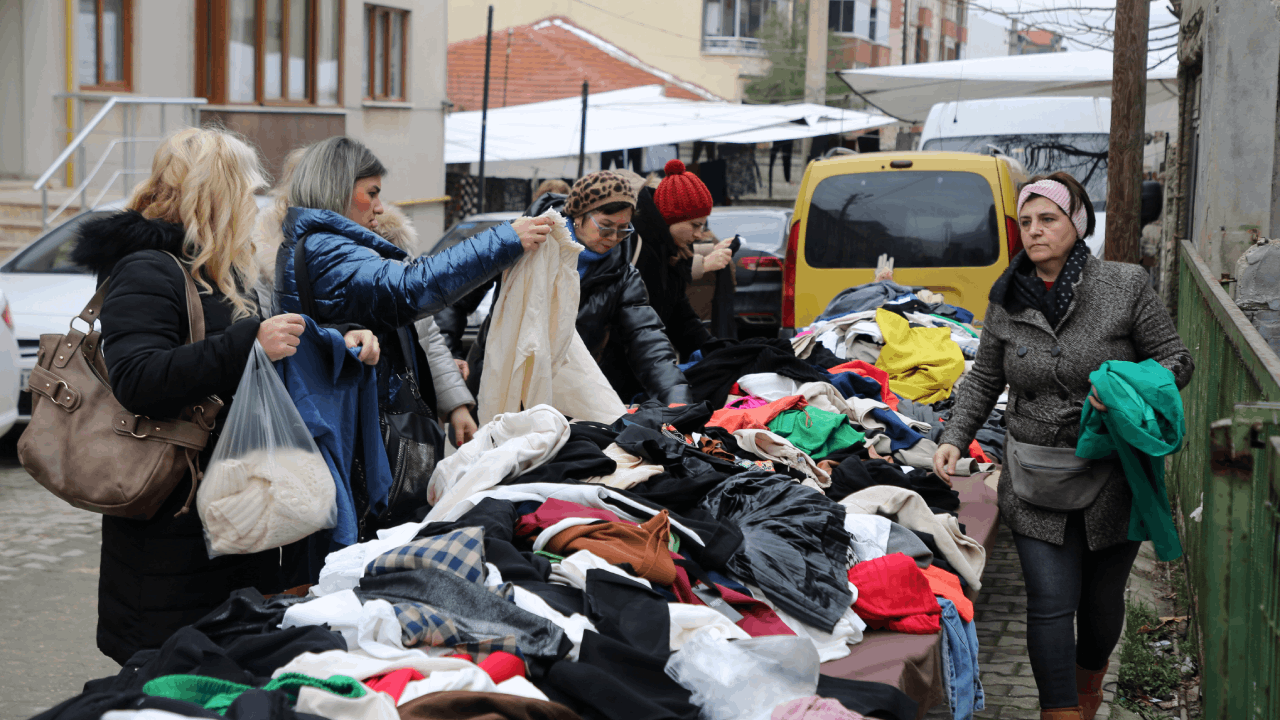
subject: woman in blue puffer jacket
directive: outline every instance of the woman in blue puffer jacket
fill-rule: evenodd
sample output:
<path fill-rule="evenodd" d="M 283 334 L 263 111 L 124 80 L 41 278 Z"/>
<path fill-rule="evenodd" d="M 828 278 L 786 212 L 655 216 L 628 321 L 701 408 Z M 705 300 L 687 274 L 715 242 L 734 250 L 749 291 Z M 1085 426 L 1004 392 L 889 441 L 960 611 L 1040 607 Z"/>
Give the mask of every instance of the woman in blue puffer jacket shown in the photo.
<path fill-rule="evenodd" d="M 551 222 L 544 218 L 524 218 L 492 228 L 436 255 L 408 260 L 408 254 L 375 232 L 383 207 L 379 197 L 386 168 L 362 143 L 345 137 L 333 137 L 308 147 L 299 161 L 288 191 L 289 209 L 283 223 L 283 238 L 277 254 L 275 296 L 280 312 L 302 312 L 294 264 L 296 244 L 302 241 L 309 284 L 319 322 L 356 323 L 375 332 L 383 351 L 378 375 L 401 373 L 406 365 L 396 332 L 452 303 L 483 282 L 515 263 L 523 253 L 535 251 L 546 239 Z M 388 388 L 393 397 L 398 388 Z"/>
<path fill-rule="evenodd" d="M 407 384 L 413 378 L 425 398 L 433 398 L 426 361 L 409 331 L 417 319 L 433 314 L 536 249 L 545 241 L 552 225 L 550 219 L 524 218 L 490 229 L 436 255 L 408 260 L 408 254 L 375 232 L 383 207 L 379 197 L 386 168 L 362 143 L 345 137 L 333 137 L 308 147 L 298 161 L 287 191 L 288 209 L 283 222 L 281 243 L 277 253 L 274 297 L 279 311 L 309 314 L 319 323 L 352 323 L 374 331 L 382 352 L 377 368 L 382 408 L 403 408 L 414 405 L 414 389 Z M 300 243 L 306 271 L 300 274 L 295 263 Z M 437 439 L 437 461 L 443 448 L 442 437 Z M 299 274 L 304 280 L 300 299 Z M 411 484 L 421 478 L 404 478 Z M 398 463 L 392 456 L 393 474 Z"/>

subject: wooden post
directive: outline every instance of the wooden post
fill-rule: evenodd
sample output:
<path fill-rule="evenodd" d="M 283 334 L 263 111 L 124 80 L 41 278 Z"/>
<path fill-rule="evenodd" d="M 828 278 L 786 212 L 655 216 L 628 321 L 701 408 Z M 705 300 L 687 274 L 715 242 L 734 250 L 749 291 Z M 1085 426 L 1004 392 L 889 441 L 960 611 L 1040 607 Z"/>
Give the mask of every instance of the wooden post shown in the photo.
<path fill-rule="evenodd" d="M 588 81 L 584 80 L 582 88 L 582 98 L 580 140 L 580 147 L 578 161 L 577 179 L 583 177 L 585 168 L 585 152 L 586 128 L 588 109 L 588 104 L 589 86 Z"/>
<path fill-rule="evenodd" d="M 488 8 L 485 61 L 485 69 L 483 83 L 482 113 L 481 124 L 479 164 L 479 212 L 484 213 L 486 209 L 486 192 L 485 159 L 487 128 L 487 114 L 489 101 L 493 14 L 493 8 L 491 4 Z"/>
<path fill-rule="evenodd" d="M 1141 232 L 1140 216 L 1146 103 L 1146 67 L 1148 46 L 1149 0 L 1117 0 L 1114 42 L 1111 125 L 1108 164 L 1108 187 L 1104 256 L 1106 260 L 1139 263 Z"/>

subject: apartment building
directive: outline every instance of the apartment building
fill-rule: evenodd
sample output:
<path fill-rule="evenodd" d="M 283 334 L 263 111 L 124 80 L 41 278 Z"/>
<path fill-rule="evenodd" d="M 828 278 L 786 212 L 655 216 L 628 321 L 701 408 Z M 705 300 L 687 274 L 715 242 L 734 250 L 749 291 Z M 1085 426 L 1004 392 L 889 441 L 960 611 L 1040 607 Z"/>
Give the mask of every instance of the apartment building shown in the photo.
<path fill-rule="evenodd" d="M 447 6 L 445 0 L 237 0 L 0 0 L 0 94 L 0 177 L 32 181 L 45 172 L 80 127 L 112 96 L 139 98 L 203 97 L 208 103 L 199 108 L 200 123 L 218 123 L 239 132 L 258 145 L 273 175 L 290 149 L 337 134 L 347 134 L 368 144 L 391 169 L 383 197 L 403 202 L 429 237 L 442 228 L 444 187 L 443 138 L 447 102 L 445 86 Z M 159 108 L 145 106 L 105 118 L 90 139 L 84 168 L 70 167 L 55 178 L 74 185 L 102 154 L 106 168 L 121 167 L 128 155 L 147 163 L 159 136 L 175 128 L 181 114 L 170 108 L 163 126 Z M 114 195 L 138 180 L 124 172 Z M 111 146 L 112 135 L 135 140 Z"/>

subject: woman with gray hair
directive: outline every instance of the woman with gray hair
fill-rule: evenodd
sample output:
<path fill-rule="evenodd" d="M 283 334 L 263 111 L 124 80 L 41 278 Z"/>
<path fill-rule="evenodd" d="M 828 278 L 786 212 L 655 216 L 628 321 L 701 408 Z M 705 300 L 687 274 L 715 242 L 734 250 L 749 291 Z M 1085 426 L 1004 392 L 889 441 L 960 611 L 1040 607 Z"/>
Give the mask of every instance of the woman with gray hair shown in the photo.
<path fill-rule="evenodd" d="M 492 228 L 434 256 L 409 259 L 408 253 L 377 233 L 383 208 L 380 195 L 387 169 L 369 149 L 357 141 L 340 135 L 307 147 L 293 169 L 276 263 L 275 302 L 282 311 L 307 313 L 320 323 L 354 323 L 374 331 L 382 349 L 378 370 L 379 393 L 384 419 L 390 414 L 427 414 L 421 406 L 423 398 L 433 398 L 425 358 L 408 332 L 417 319 L 434 313 L 516 262 L 523 253 L 535 251 L 546 239 L 552 225 L 548 218 L 524 218 Z M 389 450 L 398 489 L 401 480 L 396 450 Z M 382 518 L 387 524 L 397 520 L 399 511 L 392 506 L 393 516 Z M 443 453 L 443 438 L 437 439 L 435 459 Z M 414 469 L 413 475 L 430 474 L 431 466 Z M 404 482 L 417 482 L 419 478 L 404 478 Z"/>

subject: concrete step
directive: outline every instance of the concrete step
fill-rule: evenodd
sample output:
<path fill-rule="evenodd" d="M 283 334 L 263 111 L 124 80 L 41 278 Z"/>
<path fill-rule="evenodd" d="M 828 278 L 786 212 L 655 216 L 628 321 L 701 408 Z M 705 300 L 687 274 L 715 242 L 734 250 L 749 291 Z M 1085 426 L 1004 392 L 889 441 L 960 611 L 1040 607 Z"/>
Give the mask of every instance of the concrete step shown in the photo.
<path fill-rule="evenodd" d="M 25 203 L 6 202 L 0 197 L 0 223 L 28 221 L 40 224 L 44 211 L 42 206 L 38 204 L 33 205 Z M 80 212 L 80 207 L 78 203 L 74 203 L 51 221 L 50 226 L 56 225 Z M 50 203 L 49 213 L 58 207 Z"/>
<path fill-rule="evenodd" d="M 41 224 L 38 220 L 13 220 L 7 219 L 0 219 L 0 261 L 4 260 L 42 234 L 43 230 Z"/>

